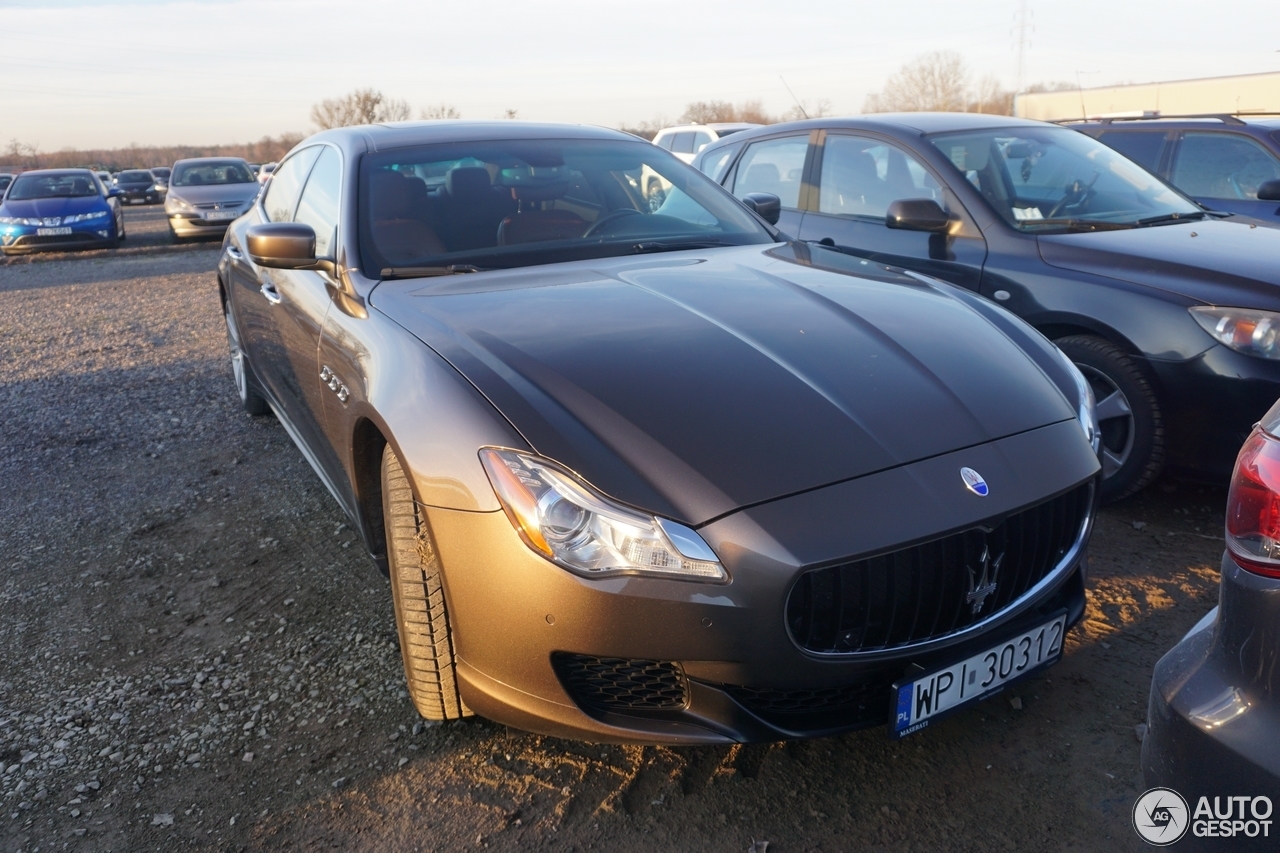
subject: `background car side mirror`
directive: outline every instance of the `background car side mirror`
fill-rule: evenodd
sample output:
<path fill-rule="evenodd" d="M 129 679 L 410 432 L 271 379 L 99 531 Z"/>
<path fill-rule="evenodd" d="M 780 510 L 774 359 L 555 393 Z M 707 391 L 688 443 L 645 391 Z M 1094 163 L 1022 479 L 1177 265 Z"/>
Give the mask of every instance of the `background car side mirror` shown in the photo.
<path fill-rule="evenodd" d="M 266 223 L 250 226 L 245 232 L 247 252 L 254 263 L 262 267 L 285 269 L 299 269 L 313 266 L 318 262 L 315 255 L 316 237 L 314 230 L 306 224 L 281 222 L 277 223 Z"/>
<path fill-rule="evenodd" d="M 900 199 L 891 203 L 886 212 L 885 223 L 888 228 L 904 230 L 931 232 L 945 232 L 950 228 L 951 218 L 936 201 L 929 199 Z"/>
<path fill-rule="evenodd" d="M 1258 187 L 1257 196 L 1258 200 L 1275 201 L 1280 201 L 1280 179 L 1273 179 L 1264 182 Z"/>
<path fill-rule="evenodd" d="M 770 193 L 756 193 L 748 193 L 741 199 L 744 204 L 754 211 L 770 224 L 776 225 L 780 217 L 781 209 L 780 197 Z"/>

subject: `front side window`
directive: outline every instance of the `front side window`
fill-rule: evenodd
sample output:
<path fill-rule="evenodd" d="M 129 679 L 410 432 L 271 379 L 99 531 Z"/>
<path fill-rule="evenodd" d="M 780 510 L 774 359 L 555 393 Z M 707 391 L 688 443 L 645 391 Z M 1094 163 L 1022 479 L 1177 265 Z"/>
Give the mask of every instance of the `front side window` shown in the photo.
<path fill-rule="evenodd" d="M 325 146 L 309 176 L 293 221 L 311 226 L 316 234 L 316 258 L 332 258 L 339 214 L 339 201 L 341 178 L 341 160 L 335 149 Z"/>
<path fill-rule="evenodd" d="M 768 193 L 778 196 L 784 208 L 798 209 L 804 164 L 808 146 L 808 136 L 804 135 L 762 141 L 749 145 L 738 166 L 732 191 L 739 199 L 752 192 Z"/>
<path fill-rule="evenodd" d="M 733 145 L 729 145 L 715 151 L 704 157 L 700 164 L 700 169 L 714 181 L 720 182 L 738 150 L 742 147 L 740 143 Z"/>
<path fill-rule="evenodd" d="M 22 174 L 15 179 L 6 196 L 6 200 L 29 200 L 46 198 L 99 196 L 101 192 L 92 177 L 87 173 L 71 174 Z"/>
<path fill-rule="evenodd" d="M 963 180 L 969 181 L 1003 220 L 1022 231 L 1067 230 L 1095 230 L 1099 228 L 1124 228 L 1200 217 L 1203 211 L 1159 179 L 1107 145 L 1074 130 L 1055 127 L 1022 126 L 1009 128 L 941 134 L 928 138 Z"/>
<path fill-rule="evenodd" d="M 484 268 L 508 268 L 584 258 L 621 256 L 685 247 L 773 242 L 773 237 L 752 216 L 699 173 L 650 143 L 608 140 L 482 140 L 393 150 L 366 155 L 361 161 L 359 212 L 362 263 L 370 277 L 383 277 L 383 269 L 468 264 Z M 662 195 L 646 198 L 646 186 L 662 185 Z"/>
<path fill-rule="evenodd" d="M 1264 182 L 1280 178 L 1280 162 L 1262 146 L 1246 136 L 1230 133 L 1200 132 L 1186 132 L 1180 145 L 1171 178 L 1174 185 L 1191 196 L 1229 200 L 1256 200 L 1259 186 Z"/>
<path fill-rule="evenodd" d="M 246 162 L 235 160 L 228 161 L 191 161 L 179 164 L 172 177 L 171 186 L 181 187 L 251 183 L 255 180 Z M 125 180 L 123 172 L 118 180 Z"/>
<path fill-rule="evenodd" d="M 269 186 L 263 202 L 268 218 L 274 222 L 290 221 L 296 208 L 303 184 L 320 152 L 320 146 L 312 146 L 295 154 L 285 161 L 272 173 Z"/>
<path fill-rule="evenodd" d="M 930 199 L 942 202 L 942 188 L 917 160 L 899 149 L 870 138 L 832 134 L 824 142 L 819 188 L 819 209 L 822 213 L 870 217 L 883 220 L 891 202 L 904 199 Z"/>
<path fill-rule="evenodd" d="M 1165 132 L 1145 131 L 1108 131 L 1100 134 L 1099 140 L 1153 172 L 1157 170 L 1166 140 Z"/>

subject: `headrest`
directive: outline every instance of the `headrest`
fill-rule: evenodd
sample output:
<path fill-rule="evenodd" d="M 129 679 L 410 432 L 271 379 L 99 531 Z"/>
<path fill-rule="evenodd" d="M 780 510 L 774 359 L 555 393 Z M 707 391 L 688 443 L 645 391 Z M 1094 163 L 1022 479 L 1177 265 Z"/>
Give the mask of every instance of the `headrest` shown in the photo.
<path fill-rule="evenodd" d="M 445 180 L 446 192 L 452 196 L 471 196 L 483 194 L 490 194 L 492 187 L 489 173 L 484 167 L 474 166 L 459 166 L 451 169 L 446 173 Z"/>
<path fill-rule="evenodd" d="M 776 164 L 770 163 L 759 163 L 749 167 L 745 176 L 746 180 L 751 183 L 774 182 L 780 181 L 780 174 Z"/>
<path fill-rule="evenodd" d="M 567 193 L 569 185 L 569 169 L 563 165 L 553 166 L 525 166 L 502 169 L 499 174 L 502 186 L 510 188 L 514 198 L 523 201 L 544 201 L 562 197 Z"/>
<path fill-rule="evenodd" d="M 398 171 L 380 170 L 372 173 L 370 180 L 370 191 L 369 195 L 372 216 L 376 220 L 385 220 L 402 218 L 409 208 L 410 190 L 407 180 Z"/>
<path fill-rule="evenodd" d="M 840 157 L 832 157 L 832 165 L 839 171 L 847 175 L 868 179 L 878 178 L 878 172 L 877 165 L 873 156 L 865 151 L 855 151 Z"/>

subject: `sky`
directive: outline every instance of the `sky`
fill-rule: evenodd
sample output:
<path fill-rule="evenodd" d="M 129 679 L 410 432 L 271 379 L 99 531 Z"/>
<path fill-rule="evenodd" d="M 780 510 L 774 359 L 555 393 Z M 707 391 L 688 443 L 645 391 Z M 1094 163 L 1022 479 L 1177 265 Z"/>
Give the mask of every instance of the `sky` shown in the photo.
<path fill-rule="evenodd" d="M 954 50 L 965 59 L 975 79 L 991 74 L 1010 90 L 1018 85 L 1015 19 L 1021 0 L 875 0 L 701 0 L 454 0 L 0 0 L 0 147 L 15 139 L 47 151 L 76 148 L 245 142 L 290 131 L 310 132 L 312 104 L 369 86 L 414 107 L 451 104 L 466 118 L 492 119 L 513 108 L 520 119 L 617 126 L 666 116 L 674 121 L 691 101 L 760 99 L 768 111 L 780 114 L 794 103 L 787 86 L 802 100 L 828 99 L 835 114 L 853 114 L 904 64 L 931 50 Z M 1023 82 L 1068 81 L 1087 86 L 1280 71 L 1280 1 L 1241 0 L 1209 5 L 1200 0 L 1025 0 L 1030 16 Z"/>

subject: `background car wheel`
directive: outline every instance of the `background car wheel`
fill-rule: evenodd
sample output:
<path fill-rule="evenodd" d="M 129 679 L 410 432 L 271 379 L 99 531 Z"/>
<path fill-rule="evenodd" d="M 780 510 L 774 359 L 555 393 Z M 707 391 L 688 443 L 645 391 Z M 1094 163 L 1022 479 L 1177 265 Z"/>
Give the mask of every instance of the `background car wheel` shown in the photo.
<path fill-rule="evenodd" d="M 436 549 L 397 456 L 388 444 L 383 452 L 381 481 L 388 563 L 397 625 L 409 692 L 420 715 L 428 720 L 451 720 L 472 715 L 463 703 L 457 689 L 453 646 Z"/>
<path fill-rule="evenodd" d="M 1101 499 L 1106 502 L 1115 501 L 1135 493 L 1147 485 L 1159 474 L 1165 460 L 1164 429 L 1158 401 L 1150 383 L 1136 362 L 1122 350 L 1107 341 L 1097 337 L 1080 335 L 1059 339 L 1055 343 L 1080 369 L 1092 387 L 1098 406 L 1104 480 L 1101 487 Z"/>
<path fill-rule="evenodd" d="M 254 387 L 252 368 L 241 345 L 241 339 L 228 302 L 224 307 L 224 315 L 226 323 L 230 358 L 236 388 L 243 407 L 247 413 L 253 416 L 262 416 L 270 413 L 269 403 Z"/>
<path fill-rule="evenodd" d="M 127 235 L 122 211 L 118 218 L 118 231 L 117 240 L 120 241 L 126 240 Z"/>

